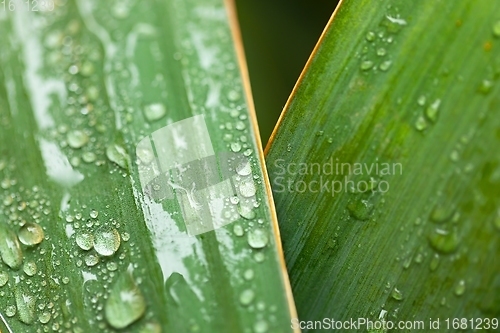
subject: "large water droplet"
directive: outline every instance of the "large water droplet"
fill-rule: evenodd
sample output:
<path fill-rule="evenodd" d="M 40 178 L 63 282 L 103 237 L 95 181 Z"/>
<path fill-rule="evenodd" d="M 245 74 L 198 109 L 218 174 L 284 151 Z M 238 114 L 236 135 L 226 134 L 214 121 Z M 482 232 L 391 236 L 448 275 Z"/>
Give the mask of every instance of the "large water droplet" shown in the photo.
<path fill-rule="evenodd" d="M 105 305 L 105 318 L 111 326 L 117 329 L 121 329 L 130 325 L 142 317 L 146 309 L 146 302 L 141 292 L 130 273 L 126 272 L 118 278 L 111 291 Z"/>
<path fill-rule="evenodd" d="M 145 116 L 147 120 L 151 122 L 156 121 L 164 117 L 166 113 L 166 109 L 164 105 L 160 103 L 156 103 L 145 106 L 143 111 Z"/>
<path fill-rule="evenodd" d="M 110 144 L 106 149 L 106 155 L 108 159 L 112 162 L 125 169 L 127 169 L 128 163 L 128 156 L 124 148 L 116 144 Z"/>
<path fill-rule="evenodd" d="M 245 290 L 240 294 L 240 295 L 239 299 L 241 304 L 245 306 L 249 305 L 253 300 L 255 296 L 255 294 L 253 290 L 249 289 Z"/>
<path fill-rule="evenodd" d="M 15 291 L 15 297 L 18 314 L 20 321 L 26 324 L 32 324 L 35 319 L 35 311 L 36 299 L 33 295 L 28 295 L 25 291 L 18 287 Z"/>
<path fill-rule="evenodd" d="M 460 242 L 457 230 L 455 228 L 451 231 L 444 230 L 439 228 L 434 230 L 434 232 L 429 235 L 428 239 L 430 244 L 435 250 L 444 254 L 448 254 L 454 252 L 457 248 Z"/>
<path fill-rule="evenodd" d="M 16 270 L 20 268 L 22 264 L 23 260 L 23 255 L 21 247 L 17 237 L 14 233 L 5 226 L 0 225 L 0 255 L 4 263 L 11 268 Z"/>
<path fill-rule="evenodd" d="M 114 255 L 119 248 L 121 241 L 120 236 L 117 230 L 113 228 L 102 227 L 95 233 L 94 242 L 94 248 L 99 255 L 106 256 L 110 256 Z"/>
<path fill-rule="evenodd" d="M 269 240 L 268 236 L 266 231 L 262 229 L 254 229 L 248 233 L 248 243 L 252 248 L 257 249 L 264 248 L 267 244 Z"/>
<path fill-rule="evenodd" d="M 35 223 L 26 223 L 19 229 L 18 235 L 19 241 L 25 245 L 29 246 L 33 246 L 41 243 L 44 238 L 44 234 L 43 230 L 39 224 Z"/>
<path fill-rule="evenodd" d="M 75 149 L 77 149 L 83 147 L 89 140 L 89 138 L 87 134 L 82 131 L 78 130 L 70 131 L 67 135 L 67 141 L 69 146 Z"/>
<path fill-rule="evenodd" d="M 46 324 L 50 321 L 51 317 L 51 313 L 49 312 L 43 312 L 43 313 L 39 315 L 38 319 L 40 323 L 45 324 Z"/>

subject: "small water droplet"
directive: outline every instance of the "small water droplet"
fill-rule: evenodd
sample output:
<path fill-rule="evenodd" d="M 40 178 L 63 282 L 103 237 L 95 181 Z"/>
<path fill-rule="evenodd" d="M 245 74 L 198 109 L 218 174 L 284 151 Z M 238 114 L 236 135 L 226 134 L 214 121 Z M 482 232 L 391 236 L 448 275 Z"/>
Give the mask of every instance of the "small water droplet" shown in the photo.
<path fill-rule="evenodd" d="M 109 262 L 106 264 L 106 268 L 110 271 L 116 271 L 118 269 L 118 265 L 114 262 Z"/>
<path fill-rule="evenodd" d="M 432 122 L 436 122 L 437 121 L 438 113 L 441 102 L 441 100 L 440 99 L 436 99 L 430 106 L 429 105 L 425 111 L 425 114 L 428 119 Z"/>
<path fill-rule="evenodd" d="M 25 245 L 29 246 L 33 246 L 41 243 L 44 238 L 44 234 L 43 230 L 39 224 L 35 223 L 30 223 L 28 222 L 21 227 L 18 233 L 18 237 L 20 242 Z"/>
<path fill-rule="evenodd" d="M 453 150 L 450 154 L 450 158 L 453 162 L 457 162 L 459 159 L 459 153 L 455 150 Z"/>
<path fill-rule="evenodd" d="M 50 321 L 51 317 L 51 313 L 49 312 L 43 312 L 43 313 L 39 315 L 39 322 L 43 324 L 47 324 Z"/>
<path fill-rule="evenodd" d="M 228 99 L 231 101 L 236 101 L 240 98 L 240 94 L 236 91 L 234 90 L 230 90 L 232 91 L 229 91 L 228 95 Z"/>
<path fill-rule="evenodd" d="M 96 160 L 97 156 L 92 152 L 84 152 L 82 155 L 82 160 L 87 163 L 92 163 Z"/>
<path fill-rule="evenodd" d="M 457 248 L 460 242 L 459 235 L 458 237 L 458 233 L 455 228 L 451 231 L 444 230 L 438 228 L 431 233 L 428 238 L 430 245 L 437 251 L 444 254 L 448 254 L 454 252 Z"/>
<path fill-rule="evenodd" d="M 374 32 L 370 31 L 366 34 L 366 36 L 365 37 L 367 41 L 371 42 L 375 40 L 376 36 Z"/>
<path fill-rule="evenodd" d="M 78 130 L 74 130 L 76 131 L 72 131 L 67 134 L 67 141 L 69 146 L 75 149 L 77 149 L 83 147 L 89 140 L 89 138 L 87 134 L 82 131 Z"/>
<path fill-rule="evenodd" d="M 87 251 L 93 248 L 94 244 L 94 237 L 92 234 L 88 233 L 81 233 L 76 236 L 76 242 L 79 247 L 83 250 Z"/>
<path fill-rule="evenodd" d="M 378 48 L 376 54 L 379 56 L 384 56 L 386 55 L 386 51 L 385 48 Z"/>
<path fill-rule="evenodd" d="M 1 271 L 0 274 L 0 287 L 1 287 L 5 286 L 8 282 L 9 281 L 9 277 L 8 273 Z"/>
<path fill-rule="evenodd" d="M 20 268 L 23 262 L 23 253 L 19 242 L 17 237 L 11 230 L 7 229 L 7 227 L 0 224 L 0 255 L 4 263 L 11 268 L 16 270 Z"/>
<path fill-rule="evenodd" d="M 494 23 L 493 28 L 493 33 L 495 37 L 500 38 L 500 21 L 496 21 L 498 22 Z"/>
<path fill-rule="evenodd" d="M 97 213 L 99 212 L 95 210 L 91 210 L 90 214 L 89 214 L 91 218 L 95 218 L 93 219 L 97 218 L 99 213 Z"/>
<path fill-rule="evenodd" d="M 244 130 L 246 127 L 245 123 L 241 121 L 237 121 L 239 122 L 236 122 L 235 128 L 238 130 Z"/>
<path fill-rule="evenodd" d="M 264 261 L 265 260 L 265 256 L 264 253 L 260 252 L 256 252 L 254 255 L 254 258 L 256 262 L 260 262 L 259 263 Z"/>
<path fill-rule="evenodd" d="M 447 203 L 437 203 L 432 210 L 430 215 L 430 219 L 432 222 L 440 224 L 449 220 L 453 215 L 455 211 L 455 206 L 451 204 Z"/>
<path fill-rule="evenodd" d="M 148 105 L 144 107 L 143 111 L 146 118 L 149 122 L 153 122 L 158 120 L 164 117 L 166 113 L 166 109 L 164 105 L 161 103 L 154 103 Z"/>
<path fill-rule="evenodd" d="M 479 87 L 479 92 L 486 95 L 487 94 L 491 91 L 493 87 L 493 82 L 490 80 L 486 80 L 486 79 L 482 81 Z"/>
<path fill-rule="evenodd" d="M 37 272 L 37 267 L 35 262 L 31 261 L 28 261 L 24 263 L 23 270 L 27 276 L 34 276 Z"/>
<path fill-rule="evenodd" d="M 87 266 L 91 267 L 97 265 L 99 262 L 99 257 L 96 256 L 92 254 L 90 254 L 85 257 L 85 262 Z"/>
<path fill-rule="evenodd" d="M 436 254 L 438 253 L 434 254 L 430 262 L 430 266 L 429 266 L 431 271 L 435 271 L 438 267 L 439 266 L 440 258 L 438 254 Z"/>
<path fill-rule="evenodd" d="M 94 248 L 99 255 L 106 256 L 110 256 L 114 255 L 119 248 L 121 241 L 120 236 L 117 230 L 113 228 L 106 227 L 102 227 L 95 233 L 94 240 Z"/>
<path fill-rule="evenodd" d="M 373 61 L 367 60 L 365 60 L 361 62 L 360 69 L 364 71 L 367 71 L 371 69 L 374 65 Z"/>
<path fill-rule="evenodd" d="M 401 291 L 398 289 L 396 288 L 395 287 L 391 293 L 391 297 L 396 300 L 399 301 L 403 300 L 403 295 Z"/>
<path fill-rule="evenodd" d="M 350 203 L 349 203 L 347 207 L 349 211 L 351 216 L 361 221 L 363 221 L 368 220 L 373 210 L 374 206 L 367 200 L 356 200 Z"/>
<path fill-rule="evenodd" d="M 384 72 L 388 70 L 392 64 L 392 61 L 388 60 L 387 60 L 383 62 L 382 62 L 379 67 L 381 71 L 385 71 Z"/>
<path fill-rule="evenodd" d="M 252 280 L 254 276 L 254 271 L 251 269 L 247 269 L 244 273 L 244 278 L 247 280 Z"/>
<path fill-rule="evenodd" d="M 237 152 L 241 151 L 242 147 L 240 143 L 238 142 L 234 142 L 230 144 L 231 151 L 236 152 Z"/>
<path fill-rule="evenodd" d="M 254 333 L 266 333 L 268 330 L 269 326 L 267 322 L 263 320 L 258 320 L 254 325 Z"/>
<path fill-rule="evenodd" d="M 125 169 L 127 169 L 128 163 L 128 156 L 125 149 L 122 147 L 116 144 L 110 144 L 106 149 L 106 155 L 108 159 L 112 162 Z"/>
<path fill-rule="evenodd" d="M 415 124 L 415 128 L 419 131 L 424 131 L 428 126 L 427 122 L 423 116 L 419 116 L 416 121 Z"/>
<path fill-rule="evenodd" d="M 241 205 L 239 206 L 238 207 L 238 212 L 240 215 L 242 217 L 248 220 L 252 220 L 253 219 L 256 217 L 256 214 L 254 210 L 250 207 L 246 205 Z"/>
<path fill-rule="evenodd" d="M 267 244 L 269 240 L 267 232 L 264 230 L 259 228 L 253 230 L 248 233 L 248 243 L 252 248 L 257 249 L 264 248 Z"/>
<path fill-rule="evenodd" d="M 246 289 L 248 290 L 244 290 L 240 295 L 239 299 L 241 304 L 245 306 L 250 305 L 253 300 L 255 296 L 255 293 L 250 289 Z"/>
<path fill-rule="evenodd" d="M 422 95 L 418 98 L 417 103 L 418 105 L 423 106 L 426 104 L 426 96 L 424 95 Z"/>
<path fill-rule="evenodd" d="M 460 280 L 455 287 L 454 292 L 456 296 L 460 296 L 464 294 L 466 289 L 465 281 L 464 280 Z"/>
<path fill-rule="evenodd" d="M 244 235 L 244 231 L 242 226 L 239 224 L 235 224 L 233 227 L 233 231 L 235 235 L 240 237 Z"/>
<path fill-rule="evenodd" d="M 105 305 L 105 317 L 108 323 L 115 329 L 122 329 L 130 325 L 135 322 L 143 316 L 146 310 L 146 303 L 143 295 L 129 272 L 127 272 L 120 276 L 113 286 Z"/>
<path fill-rule="evenodd" d="M 7 316 L 7 317 L 11 317 L 15 316 L 16 312 L 17 314 L 17 309 L 15 305 L 10 305 L 8 306 L 7 307 L 5 312 Z"/>

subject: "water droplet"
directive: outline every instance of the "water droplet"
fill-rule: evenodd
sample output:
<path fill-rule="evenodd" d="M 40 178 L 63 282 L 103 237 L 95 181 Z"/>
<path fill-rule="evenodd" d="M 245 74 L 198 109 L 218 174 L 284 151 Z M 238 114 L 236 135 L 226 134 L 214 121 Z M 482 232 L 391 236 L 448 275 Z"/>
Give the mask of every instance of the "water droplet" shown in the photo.
<path fill-rule="evenodd" d="M 466 289 L 465 282 L 464 280 L 460 280 L 455 287 L 454 292 L 456 296 L 460 296 L 464 294 Z"/>
<path fill-rule="evenodd" d="M 235 126 L 236 129 L 239 130 L 244 130 L 246 127 L 245 123 L 241 121 L 238 121 Z"/>
<path fill-rule="evenodd" d="M 438 254 L 434 254 L 430 262 L 430 266 L 429 266 L 431 271 L 435 271 L 439 265 L 440 259 L 439 255 Z"/>
<path fill-rule="evenodd" d="M 387 60 L 383 62 L 382 62 L 379 67 L 381 71 L 385 71 L 384 72 L 388 70 L 392 64 L 392 61 L 388 60 Z"/>
<path fill-rule="evenodd" d="M 494 23 L 493 28 L 493 32 L 494 36 L 500 38 L 500 21 L 496 21 L 498 22 Z"/>
<path fill-rule="evenodd" d="M 91 163 L 95 161 L 97 157 L 94 152 L 84 152 L 82 155 L 82 160 L 87 163 Z"/>
<path fill-rule="evenodd" d="M 423 106 L 426 104 L 426 99 L 425 95 L 422 95 L 418 98 L 417 103 L 418 105 Z"/>
<path fill-rule="evenodd" d="M 434 232 L 429 235 L 428 239 L 431 246 L 437 251 L 444 254 L 448 254 L 454 252 L 457 248 L 460 242 L 460 240 L 456 229 L 449 231 L 437 228 Z"/>
<path fill-rule="evenodd" d="M 419 116 L 416 121 L 415 124 L 415 128 L 419 131 L 424 131 L 428 126 L 427 122 L 423 116 Z"/>
<path fill-rule="evenodd" d="M 122 235 L 122 237 L 121 237 L 124 242 L 126 242 L 130 240 L 130 234 L 126 232 L 125 231 Z"/>
<path fill-rule="evenodd" d="M 7 317 L 11 317 L 15 316 L 16 312 L 17 314 L 17 309 L 15 305 L 10 305 L 8 306 L 7 307 L 5 312 L 7 316 Z"/>
<path fill-rule="evenodd" d="M 385 56 L 386 54 L 386 50 L 384 48 L 380 48 L 376 50 L 378 51 L 376 52 L 378 56 Z"/>
<path fill-rule="evenodd" d="M 69 146 L 75 149 L 77 149 L 83 147 L 89 140 L 89 138 L 87 134 L 82 131 L 78 130 L 74 130 L 76 131 L 72 131 L 67 134 L 67 141 Z"/>
<path fill-rule="evenodd" d="M 20 268 L 22 264 L 23 260 L 23 255 L 21 247 L 17 237 L 11 230 L 7 229 L 7 227 L 0 224 L 0 255 L 4 263 L 11 268 L 16 270 Z"/>
<path fill-rule="evenodd" d="M 266 321 L 262 320 L 258 320 L 254 325 L 254 332 L 257 333 L 264 333 L 268 331 L 268 327 L 269 327 Z"/>
<path fill-rule="evenodd" d="M 399 301 L 403 300 L 403 295 L 401 291 L 398 289 L 396 288 L 395 287 L 391 293 L 391 297 L 396 300 Z"/>
<path fill-rule="evenodd" d="M 92 234 L 88 233 L 81 233 L 76 236 L 76 242 L 79 247 L 83 250 L 87 251 L 93 248 L 94 244 L 94 237 Z"/>
<path fill-rule="evenodd" d="M 228 95 L 228 99 L 231 101 L 235 101 L 239 99 L 240 98 L 240 94 L 236 91 L 234 90 L 230 90 L 232 91 L 229 91 Z"/>
<path fill-rule="evenodd" d="M 250 175 L 252 171 L 251 168 L 250 164 L 247 160 L 247 162 L 241 164 L 237 166 L 236 170 L 238 174 L 242 176 L 246 176 Z"/>
<path fill-rule="evenodd" d="M 9 275 L 5 272 L 1 271 L 3 272 L 0 272 L 0 287 L 2 287 L 6 285 L 8 283 L 9 279 Z"/>
<path fill-rule="evenodd" d="M 439 203 L 437 204 L 436 204 L 431 212 L 430 216 L 429 216 L 431 221 L 439 224 L 448 221 L 453 215 L 455 211 L 455 207 L 451 204 L 447 203 Z"/>
<path fill-rule="evenodd" d="M 254 271 L 251 269 L 247 269 L 244 273 L 244 278 L 247 280 L 252 280 L 254 276 Z"/>
<path fill-rule="evenodd" d="M 85 262 L 87 266 L 91 267 L 97 265 L 99 262 L 99 257 L 96 256 L 92 254 L 90 254 L 85 257 Z"/>
<path fill-rule="evenodd" d="M 459 153 L 455 150 L 453 150 L 450 154 L 450 159 L 455 162 L 457 162 L 459 159 Z"/>
<path fill-rule="evenodd" d="M 35 314 L 36 298 L 31 295 L 29 295 L 20 288 L 15 289 L 15 296 L 16 304 L 20 321 L 26 324 L 32 324 L 35 319 Z"/>
<path fill-rule="evenodd" d="M 43 313 L 39 315 L 39 322 L 43 324 L 47 324 L 50 321 L 51 317 L 51 313 L 49 312 L 43 312 Z"/>
<path fill-rule="evenodd" d="M 37 272 L 37 267 L 35 262 L 31 261 L 26 261 L 23 267 L 23 271 L 24 271 L 26 275 L 30 276 L 34 276 Z"/>
<path fill-rule="evenodd" d="M 370 31 L 366 34 L 366 36 L 365 37 L 367 41 L 371 42 L 375 40 L 376 36 L 374 32 Z"/>
<path fill-rule="evenodd" d="M 41 243 L 44 238 L 44 234 L 43 230 L 39 224 L 33 223 L 25 223 L 20 229 L 18 233 L 18 238 L 21 243 L 28 246 L 33 246 Z"/>
<path fill-rule="evenodd" d="M 438 114 L 440 103 L 441 105 L 441 101 L 440 99 L 436 99 L 430 106 L 429 105 L 425 111 L 425 114 L 428 119 L 432 122 L 436 122 Z"/>
<path fill-rule="evenodd" d="M 146 304 L 145 299 L 130 273 L 128 272 L 120 276 L 113 286 L 105 305 L 105 317 L 107 321 L 113 328 L 120 329 L 127 327 L 142 317 L 146 309 Z"/>
<path fill-rule="evenodd" d="M 242 217 L 248 220 L 251 220 L 255 218 L 256 216 L 256 214 L 252 207 L 248 207 L 247 205 L 241 205 L 239 206 L 238 207 L 238 212 L 240 215 Z"/>
<path fill-rule="evenodd" d="M 248 290 L 244 290 L 240 295 L 239 299 L 241 304 L 245 306 L 249 305 L 253 300 L 255 296 L 255 293 L 250 289 L 246 289 Z"/>
<path fill-rule="evenodd" d="M 110 256 L 114 255 L 120 246 L 120 236 L 117 230 L 113 228 L 102 227 L 95 233 L 94 242 L 94 248 L 99 255 L 106 256 Z"/>
<path fill-rule="evenodd" d="M 244 231 L 242 226 L 239 224 L 235 224 L 233 227 L 233 231 L 235 235 L 240 237 L 244 235 Z"/>
<path fill-rule="evenodd" d="M 124 148 L 116 144 L 110 144 L 106 149 L 106 155 L 108 159 L 112 162 L 125 169 L 127 169 L 128 163 L 128 156 Z"/>
<path fill-rule="evenodd" d="M 366 71 L 370 70 L 374 65 L 375 64 L 371 61 L 369 60 L 365 60 L 361 62 L 360 68 L 361 70 Z"/>
<path fill-rule="evenodd" d="M 487 94 L 492 90 L 493 86 L 493 82 L 490 80 L 483 80 L 480 85 L 479 88 L 479 92 L 486 95 Z"/>
<path fill-rule="evenodd" d="M 143 111 L 146 118 L 149 122 L 153 122 L 158 120 L 164 117 L 166 113 L 166 109 L 164 105 L 160 103 L 153 103 L 155 104 L 150 104 L 144 107 Z"/>
<path fill-rule="evenodd" d="M 252 248 L 257 249 L 264 248 L 267 244 L 269 240 L 268 235 L 266 231 L 262 229 L 254 229 L 248 233 L 248 243 Z"/>
<path fill-rule="evenodd" d="M 106 268 L 110 271 L 116 271 L 118 269 L 118 265 L 114 262 L 109 262 L 106 264 Z"/>
<path fill-rule="evenodd" d="M 253 181 L 251 180 L 247 180 L 240 184 L 239 188 L 242 195 L 242 196 L 247 197 L 251 197 L 255 195 L 256 191 L 255 185 Z"/>
<path fill-rule="evenodd" d="M 373 204 L 372 204 L 367 200 L 356 200 L 350 203 L 349 203 L 347 207 L 349 211 L 351 216 L 358 220 L 363 221 L 368 220 L 373 210 Z"/>
<path fill-rule="evenodd" d="M 242 147 L 240 143 L 238 142 L 234 142 L 230 144 L 231 151 L 236 152 L 237 152 L 241 151 Z"/>
<path fill-rule="evenodd" d="M 138 332 L 141 333 L 162 333 L 162 330 L 161 325 L 155 322 L 151 322 L 153 323 L 148 323 Z M 197 332 L 199 331 L 199 327 L 198 329 L 193 331 L 193 332 Z M 196 325 L 195 327 L 197 327 Z"/>
<path fill-rule="evenodd" d="M 93 219 L 97 218 L 99 213 L 97 213 L 99 212 L 95 210 L 91 210 L 90 214 L 89 214 L 91 218 L 95 218 Z"/>
<path fill-rule="evenodd" d="M 264 253 L 260 252 L 256 252 L 254 255 L 254 258 L 256 262 L 260 262 L 259 263 L 264 261 L 265 260 L 265 256 Z"/>

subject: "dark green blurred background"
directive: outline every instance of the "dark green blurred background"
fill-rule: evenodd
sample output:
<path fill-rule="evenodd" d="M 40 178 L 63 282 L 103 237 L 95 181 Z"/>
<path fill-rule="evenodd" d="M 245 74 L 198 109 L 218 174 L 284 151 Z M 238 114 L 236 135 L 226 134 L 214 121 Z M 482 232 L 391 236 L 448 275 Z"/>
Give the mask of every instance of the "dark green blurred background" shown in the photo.
<path fill-rule="evenodd" d="M 261 135 L 264 148 L 284 106 L 301 72 L 321 33 L 337 4 L 337 0 L 287 0 L 235 0 L 248 64 L 252 89 Z"/>

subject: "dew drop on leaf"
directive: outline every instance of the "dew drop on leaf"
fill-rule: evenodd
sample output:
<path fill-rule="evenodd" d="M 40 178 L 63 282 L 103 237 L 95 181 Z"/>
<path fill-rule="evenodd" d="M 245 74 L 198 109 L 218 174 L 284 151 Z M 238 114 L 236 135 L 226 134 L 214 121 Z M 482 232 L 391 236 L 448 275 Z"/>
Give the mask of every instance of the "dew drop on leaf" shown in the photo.
<path fill-rule="evenodd" d="M 43 241 L 44 237 L 44 233 L 42 228 L 39 224 L 35 223 L 25 223 L 20 229 L 18 233 L 18 237 L 20 242 L 25 245 L 29 246 L 33 246 L 39 244 Z"/>
<path fill-rule="evenodd" d="M 114 255 L 119 248 L 121 241 L 120 236 L 117 230 L 113 228 L 105 227 L 101 228 L 95 232 L 94 241 L 94 248 L 99 255 L 106 256 L 110 256 Z"/>

